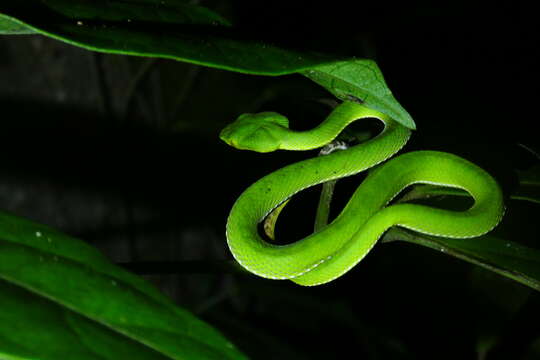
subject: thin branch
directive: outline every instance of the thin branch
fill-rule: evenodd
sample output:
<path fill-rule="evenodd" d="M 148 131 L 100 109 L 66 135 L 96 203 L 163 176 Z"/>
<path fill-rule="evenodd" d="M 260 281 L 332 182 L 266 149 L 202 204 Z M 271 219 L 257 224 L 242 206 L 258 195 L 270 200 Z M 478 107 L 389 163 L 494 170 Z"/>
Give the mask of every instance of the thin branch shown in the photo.
<path fill-rule="evenodd" d="M 122 115 L 124 119 L 126 118 L 134 100 L 137 89 L 144 78 L 150 71 L 152 67 L 157 63 L 157 59 L 153 58 L 149 58 L 140 66 L 136 73 L 133 77 L 127 88 L 124 98 L 124 103 L 122 111 Z"/>
<path fill-rule="evenodd" d="M 106 76 L 106 71 L 104 65 L 103 59 L 103 55 L 97 52 L 93 52 L 92 57 L 97 81 L 99 89 L 100 101 L 103 113 L 106 117 L 110 118 L 114 118 L 114 111 L 111 102 L 111 92 L 107 83 Z"/>
<path fill-rule="evenodd" d="M 179 113 L 188 95 L 194 84 L 197 77 L 203 67 L 199 66 L 191 65 L 186 75 L 185 80 L 182 84 L 177 96 L 170 111 L 169 112 L 171 117 L 171 121 L 174 121 Z"/>
<path fill-rule="evenodd" d="M 323 183 L 323 187 L 321 193 L 315 219 L 314 228 L 314 232 L 318 232 L 327 226 L 329 217 L 331 203 L 333 196 L 334 189 L 337 182 L 337 180 L 334 180 Z M 327 155 L 335 151 L 344 150 L 348 149 L 348 145 L 344 142 L 340 141 L 333 141 L 322 148 L 320 152 L 319 151 L 319 156 Z"/>

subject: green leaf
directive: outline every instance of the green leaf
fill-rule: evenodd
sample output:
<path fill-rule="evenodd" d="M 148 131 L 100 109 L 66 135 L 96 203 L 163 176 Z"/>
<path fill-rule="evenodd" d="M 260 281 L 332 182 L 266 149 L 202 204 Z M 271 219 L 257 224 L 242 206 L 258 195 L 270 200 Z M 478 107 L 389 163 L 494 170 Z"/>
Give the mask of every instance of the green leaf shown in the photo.
<path fill-rule="evenodd" d="M 438 238 L 425 235 L 417 235 L 401 229 L 392 229 L 385 237 L 384 241 L 387 242 L 399 240 L 413 243 L 431 248 L 483 267 L 540 291 L 540 251 L 538 250 L 526 247 L 514 242 L 503 240 L 491 235 L 486 235 L 472 239 L 460 239 Z"/>
<path fill-rule="evenodd" d="M 17 21 L 4 17 L 0 13 L 0 35 L 4 34 L 8 35 L 25 34 L 34 34 L 35 32 L 34 30 L 27 27 L 21 24 Z"/>
<path fill-rule="evenodd" d="M 538 164 L 525 171 L 518 171 L 519 185 L 515 192 L 512 194 L 512 198 L 531 202 L 540 204 L 540 164 Z"/>
<path fill-rule="evenodd" d="M 40 296 L 36 296 L 21 287 L 14 286 L 4 281 L 0 281 L 0 322 L 0 358 L 5 359 L 49 359 L 72 358 L 79 360 L 94 359 L 168 359 L 167 357 L 124 336 L 115 336 L 114 332 L 103 326 L 96 324 L 82 316 Z"/>
<path fill-rule="evenodd" d="M 167 58 L 217 68 L 251 74 L 272 75 L 288 74 L 304 70 L 317 65 L 334 62 L 337 58 L 283 49 L 257 41 L 248 40 L 219 15 L 207 9 L 177 0 L 41 0 L 26 0 L 24 1 L 1 1 L 0 6 L 0 19 L 6 22 L 16 22 L 34 29 L 39 33 L 84 48 L 97 51 L 120 54 Z"/>
<path fill-rule="evenodd" d="M 68 18 L 75 19 L 82 21 L 86 20 L 109 21 L 144 21 L 150 24 L 159 24 L 208 25 L 231 25 L 226 19 L 206 8 L 189 4 L 182 0 L 169 0 L 165 1 L 145 0 L 95 0 L 91 2 L 78 0 L 42 0 L 41 2 L 51 9 Z"/>
<path fill-rule="evenodd" d="M 351 100 L 363 103 L 367 106 L 386 114 L 403 125 L 411 129 L 416 129 L 415 124 L 412 118 L 404 108 L 399 104 L 386 84 L 380 70 L 374 61 L 363 59 L 361 60 L 352 60 L 323 65 L 312 68 L 307 71 L 302 72 L 302 74 L 324 87 L 337 97 L 343 100 Z"/>
<path fill-rule="evenodd" d="M 0 350 L 1 358 L 14 359 L 57 359 L 61 358 L 98 359 L 243 359 L 243 355 L 216 330 L 179 307 L 144 280 L 110 263 L 96 250 L 83 242 L 43 226 L 12 216 L 0 213 Z"/>
<path fill-rule="evenodd" d="M 464 190 L 452 188 L 444 188 L 433 185 L 417 185 L 403 197 L 400 202 L 437 196 L 452 196 L 469 197 L 470 195 Z M 518 187 L 510 195 L 510 199 L 530 202 L 540 204 L 540 183 L 536 184 L 532 182 L 524 181 L 521 177 L 523 173 L 518 172 L 520 179 Z"/>
<path fill-rule="evenodd" d="M 0 6 L 0 21 L 5 24 L 3 31 L 0 25 L 0 33 L 10 33 L 16 29 L 32 29 L 41 34 L 90 50 L 120 54 L 168 58 L 180 61 L 244 73 L 263 75 L 281 75 L 299 72 L 321 85 L 339 98 L 345 100 L 356 100 L 388 115 L 408 128 L 415 129 L 415 124 L 411 117 L 397 102 L 388 88 L 377 65 L 371 60 L 348 60 L 338 57 L 280 48 L 263 42 L 250 40 L 221 16 L 203 7 L 188 4 L 178 0 L 63 0 L 27 0 L 15 2 L 3 2 Z"/>
<path fill-rule="evenodd" d="M 519 179 L 520 184 L 524 185 L 535 186 L 540 187 L 540 164 L 537 164 L 525 171 L 518 171 Z"/>

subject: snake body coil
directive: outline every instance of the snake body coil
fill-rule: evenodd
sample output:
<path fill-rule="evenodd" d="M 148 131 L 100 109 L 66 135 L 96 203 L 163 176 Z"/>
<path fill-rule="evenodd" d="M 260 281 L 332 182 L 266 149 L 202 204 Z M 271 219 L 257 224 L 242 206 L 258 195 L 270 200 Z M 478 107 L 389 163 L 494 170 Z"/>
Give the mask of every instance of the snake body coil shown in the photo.
<path fill-rule="evenodd" d="M 266 242 L 258 233 L 258 225 L 270 212 L 299 191 L 321 183 L 355 174 L 372 167 L 390 158 L 404 146 L 410 135 L 410 130 L 377 111 L 353 102 L 344 102 L 335 109 L 324 122 L 312 130 L 300 132 L 289 130 L 287 118 L 275 113 L 245 114 L 224 129 L 219 137 L 235 148 L 264 152 L 280 149 L 291 150 L 308 150 L 321 147 L 329 143 L 351 122 L 367 118 L 378 118 L 385 124 L 384 130 L 375 138 L 345 150 L 291 164 L 260 179 L 243 192 L 233 206 L 228 219 L 226 233 L 229 247 L 236 260 L 249 271 L 265 278 L 278 279 L 289 279 L 299 284 L 310 286 L 328 282 L 342 275 L 355 265 L 366 255 L 388 228 L 399 225 L 420 233 L 444 237 L 465 238 L 476 237 L 488 232 L 500 221 L 504 208 L 501 191 L 495 180 L 485 171 L 466 160 L 451 154 L 433 151 L 420 151 L 408 153 L 392 159 L 372 171 L 355 192 L 341 213 L 325 228 L 294 243 L 286 245 L 277 245 Z M 466 211 L 451 211 L 415 204 L 387 204 L 406 187 L 417 183 L 425 183 L 464 189 L 474 198 L 474 205 Z"/>

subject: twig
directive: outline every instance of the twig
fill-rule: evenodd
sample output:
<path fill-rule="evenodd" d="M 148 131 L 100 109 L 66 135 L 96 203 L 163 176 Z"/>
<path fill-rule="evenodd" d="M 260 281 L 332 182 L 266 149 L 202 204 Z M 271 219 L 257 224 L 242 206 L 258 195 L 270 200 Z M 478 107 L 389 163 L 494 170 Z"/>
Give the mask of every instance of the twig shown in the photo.
<path fill-rule="evenodd" d="M 124 97 L 125 97 L 122 113 L 124 120 L 128 115 L 129 110 L 133 102 L 135 97 L 136 91 L 144 77 L 148 74 L 153 65 L 157 62 L 157 59 L 151 58 L 145 61 L 139 68 L 129 84 L 126 92 Z"/>
<path fill-rule="evenodd" d="M 111 118 L 115 118 L 114 113 L 111 102 L 111 92 L 107 84 L 106 77 L 105 73 L 106 73 L 103 62 L 103 55 L 97 52 L 93 52 L 92 57 L 94 66 L 99 89 L 100 101 L 103 113 L 106 117 Z"/>
<path fill-rule="evenodd" d="M 332 180 L 327 182 L 323 183 L 323 187 L 321 193 L 315 219 L 314 228 L 314 232 L 318 232 L 327 226 L 329 217 L 331 201 L 332 201 L 334 189 L 337 182 L 337 180 Z M 334 141 L 329 144 L 323 147 L 319 153 L 319 156 L 327 155 L 335 151 L 341 150 L 345 150 L 348 148 L 347 144 L 341 141 Z"/>
<path fill-rule="evenodd" d="M 170 112 L 171 116 L 171 121 L 177 118 L 177 116 L 181 108 L 185 101 L 187 95 L 191 89 L 196 80 L 197 76 L 201 70 L 201 66 L 192 65 L 189 69 L 181 88 L 178 93 Z"/>

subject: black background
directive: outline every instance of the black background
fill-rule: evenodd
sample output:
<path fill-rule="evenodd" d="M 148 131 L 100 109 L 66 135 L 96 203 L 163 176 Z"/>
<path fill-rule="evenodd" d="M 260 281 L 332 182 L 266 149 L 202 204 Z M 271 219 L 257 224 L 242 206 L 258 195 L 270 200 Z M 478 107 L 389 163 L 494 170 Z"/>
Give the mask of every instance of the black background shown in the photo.
<path fill-rule="evenodd" d="M 218 140 L 219 130 L 242 112 L 275 111 L 288 115 L 294 128 L 303 129 L 317 125 L 331 109 L 319 101 L 330 97 L 323 89 L 298 75 L 278 77 L 249 76 L 169 61 L 96 54 L 39 36 L 0 37 L 0 106 L 3 116 L 0 127 L 0 209 L 51 225 L 94 244 L 115 262 L 207 261 L 178 270 L 159 263 L 141 272 L 165 271 L 170 274 L 147 276 L 182 305 L 219 328 L 254 359 L 298 358 L 433 359 L 481 359 L 482 344 L 497 343 L 487 359 L 535 359 L 540 352 L 531 350 L 531 343 L 540 336 L 538 295 L 523 286 L 443 254 L 404 243 L 381 244 L 362 263 L 338 280 L 318 288 L 301 288 L 292 284 L 238 275 L 210 266 L 230 257 L 225 245 L 224 228 L 227 214 L 237 196 L 253 181 L 281 166 L 316 154 L 250 154 L 229 148 Z M 538 150 L 537 113 L 539 45 L 536 12 L 527 5 L 508 3 L 486 6 L 456 1 L 444 6 L 432 2 L 380 3 L 243 2 L 214 0 L 199 3 L 222 14 L 251 36 L 285 47 L 376 59 L 393 94 L 415 119 L 418 130 L 405 150 L 432 149 L 456 153 L 482 166 L 497 178 L 508 196 L 517 185 L 516 170 L 524 170 L 536 161 L 519 143 Z M 537 205 L 512 202 L 497 235 L 538 249 Z M 278 226 L 278 234 L 294 239 L 309 234 L 317 192 L 311 192 L 290 204 Z M 335 202 L 341 205 L 359 181 L 344 180 Z M 142 74 L 131 97 L 128 90 L 138 73 Z M 197 265 L 210 270 L 204 275 Z"/>

